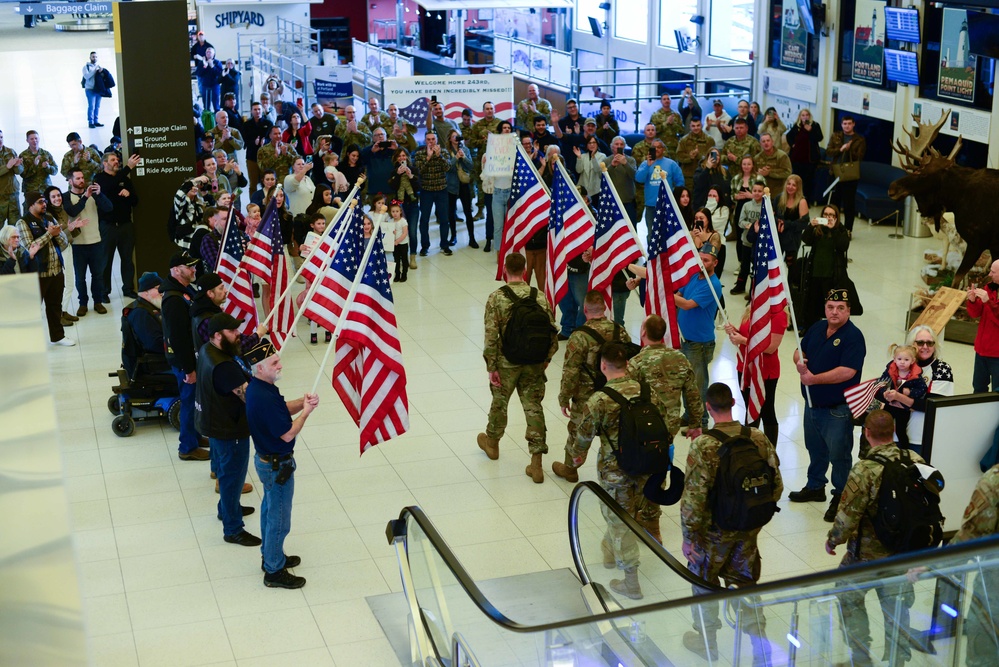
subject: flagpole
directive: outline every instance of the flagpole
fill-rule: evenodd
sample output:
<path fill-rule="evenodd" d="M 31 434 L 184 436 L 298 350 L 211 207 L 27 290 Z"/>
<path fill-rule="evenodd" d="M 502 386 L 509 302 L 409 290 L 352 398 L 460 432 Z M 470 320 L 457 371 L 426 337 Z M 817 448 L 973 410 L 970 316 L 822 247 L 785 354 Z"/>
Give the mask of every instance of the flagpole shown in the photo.
<path fill-rule="evenodd" d="M 274 302 L 274 306 L 267 316 L 261 323 L 266 325 L 276 312 L 282 301 L 287 298 L 291 289 L 304 270 L 307 262 L 303 262 L 294 275 L 289 280 L 288 286 Z M 326 227 L 315 247 L 318 248 L 332 232 L 335 227 L 345 213 L 350 208 L 349 205 L 340 208 Z M 363 174 L 348 195 L 350 202 L 354 201 L 355 194 L 364 180 Z M 330 262 L 326 262 L 320 269 L 319 274 L 324 273 Z M 342 239 L 343 229 L 336 231 Z M 332 253 L 329 260 L 332 261 Z"/>
<path fill-rule="evenodd" d="M 784 254 L 777 233 L 774 215 L 770 198 L 770 188 L 764 188 L 763 204 L 766 208 L 771 234 L 778 260 L 778 265 L 783 286 L 787 299 L 791 322 L 795 336 L 797 350 L 799 355 L 799 359 L 805 359 L 801 344 L 801 338 L 796 320 L 786 273 Z M 804 385 L 808 407 L 812 408 L 812 402 L 809 387 Z"/>
<path fill-rule="evenodd" d="M 619 209 L 627 215 L 627 212 L 621 201 L 618 193 L 610 176 L 606 165 L 602 161 L 600 165 L 602 172 L 602 177 L 606 179 L 610 190 L 614 196 L 615 202 Z M 642 258 L 647 258 L 647 253 L 637 233 L 634 222 L 626 215 L 629 229 L 637 244 L 642 253 Z"/>
<path fill-rule="evenodd" d="M 727 324 L 731 324 L 727 314 L 720 301 L 719 296 L 715 289 L 713 284 L 700 256 L 699 250 L 694 243 L 692 236 L 685 222 L 681 218 L 679 227 L 680 226 L 691 246 L 694 250 L 694 256 L 707 283 L 710 291 L 716 303 L 717 308 L 723 315 Z M 674 210 L 679 212 L 679 208 L 672 193 L 669 188 L 667 180 L 663 174 L 660 178 L 660 187 L 666 187 L 667 195 Z M 656 169 L 662 172 L 663 170 L 657 164 Z"/>
<path fill-rule="evenodd" d="M 220 242 L 219 251 L 217 256 L 215 265 L 213 268 L 213 272 L 217 274 L 221 259 L 229 234 L 235 206 L 230 205 L 230 207 L 224 231 Z M 233 283 L 240 269 L 238 267 L 234 275 Z M 226 287 L 231 291 L 232 282 Z"/>
<path fill-rule="evenodd" d="M 377 228 L 373 229 L 360 262 L 356 275 L 344 303 L 334 331 L 332 335 L 332 342 L 328 347 L 321 363 L 310 393 L 315 394 L 323 376 L 326 363 L 337 345 L 340 334 L 347 320 L 348 314 L 361 282 L 373 248 L 380 232 Z"/>
<path fill-rule="evenodd" d="M 297 311 L 288 329 L 291 332 L 295 332 L 298 323 L 306 310 L 306 306 L 311 300 L 321 284 L 325 273 L 333 259 L 350 222 L 348 221 L 343 224 L 337 232 L 337 235 L 333 242 L 333 248 L 327 260 L 324 260 L 316 279 L 309 286 L 301 307 Z M 342 209 L 352 211 L 357 204 L 356 199 L 351 199 L 350 203 Z M 277 309 L 277 302 L 275 307 L 268 316 L 269 319 Z M 266 325 L 267 320 L 263 321 Z"/>

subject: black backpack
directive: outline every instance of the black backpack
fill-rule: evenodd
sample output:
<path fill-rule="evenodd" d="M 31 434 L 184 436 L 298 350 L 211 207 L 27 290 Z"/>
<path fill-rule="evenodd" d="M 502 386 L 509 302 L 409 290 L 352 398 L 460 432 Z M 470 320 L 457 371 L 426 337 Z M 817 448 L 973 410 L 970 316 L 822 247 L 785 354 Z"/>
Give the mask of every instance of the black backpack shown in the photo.
<path fill-rule="evenodd" d="M 877 454 L 867 457 L 883 466 L 876 513 L 873 523 L 877 538 L 888 550 L 897 553 L 936 547 L 942 542 L 943 531 L 942 526 L 944 519 L 939 507 L 940 499 L 938 494 L 930 490 L 924 482 L 922 475 L 906 449 L 901 449 L 901 459 L 893 460 Z"/>
<path fill-rule="evenodd" d="M 509 286 L 503 286 L 502 291 L 513 303 L 509 320 L 501 335 L 502 354 L 512 364 L 525 365 L 543 363 L 547 361 L 549 351 L 556 334 L 549 315 L 537 301 L 537 288 L 532 287 L 528 296 L 519 299 Z"/>
<path fill-rule="evenodd" d="M 709 497 L 714 523 L 719 529 L 735 531 L 754 530 L 766 525 L 778 510 L 775 491 L 776 472 L 751 438 L 749 427 L 743 426 L 739 434 L 731 436 L 715 428 L 705 433 L 721 442 L 718 454 L 720 461 Z"/>
<path fill-rule="evenodd" d="M 620 341 L 620 335 L 621 327 L 615 322 L 611 341 L 607 341 L 595 330 L 587 326 L 583 325 L 577 328 L 576 331 L 581 331 L 593 339 L 597 344 L 594 361 L 592 367 L 588 364 L 584 364 L 582 368 L 587 375 L 591 378 L 595 389 L 599 389 L 605 386 L 606 382 L 606 378 L 600 369 L 602 356 L 601 348 L 604 343 L 609 342 L 619 342 L 627 348 L 627 358 L 631 359 L 641 351 L 641 346 L 634 343 L 625 343 Z"/>
<path fill-rule="evenodd" d="M 650 387 L 645 383 L 640 381 L 640 396 L 629 399 L 610 387 L 604 386 L 600 390 L 615 401 L 620 407 L 618 438 L 617 448 L 614 452 L 620 469 L 628 475 L 639 476 L 665 472 L 671 466 L 672 450 L 672 439 L 659 410 L 650 400 Z"/>

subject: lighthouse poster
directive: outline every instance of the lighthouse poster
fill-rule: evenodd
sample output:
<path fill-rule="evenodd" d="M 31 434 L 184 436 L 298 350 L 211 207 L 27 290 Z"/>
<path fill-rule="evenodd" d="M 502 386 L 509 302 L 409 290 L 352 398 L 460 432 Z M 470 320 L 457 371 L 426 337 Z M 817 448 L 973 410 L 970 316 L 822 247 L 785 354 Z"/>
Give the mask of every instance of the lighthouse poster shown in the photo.
<path fill-rule="evenodd" d="M 974 102 L 976 70 L 976 59 L 970 52 L 968 37 L 967 10 L 947 8 L 943 11 L 938 88 L 937 92 L 940 97 L 969 102 Z"/>
<path fill-rule="evenodd" d="M 884 25 L 884 2 L 877 0 L 857 0 L 855 16 L 853 69 L 852 78 L 854 82 L 881 84 L 883 79 Z"/>
<path fill-rule="evenodd" d="M 780 63 L 783 68 L 804 72 L 808 69 L 806 56 L 809 36 L 800 18 L 797 0 L 783 0 L 783 7 L 781 40 Z"/>

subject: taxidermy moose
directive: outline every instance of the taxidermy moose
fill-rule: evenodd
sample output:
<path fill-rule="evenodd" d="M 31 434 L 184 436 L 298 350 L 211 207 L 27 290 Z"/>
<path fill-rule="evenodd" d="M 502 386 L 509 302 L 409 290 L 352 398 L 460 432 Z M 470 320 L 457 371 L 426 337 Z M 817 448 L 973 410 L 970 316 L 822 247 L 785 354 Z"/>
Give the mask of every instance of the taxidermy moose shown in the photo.
<path fill-rule="evenodd" d="M 945 157 L 931 145 L 950 114 L 950 110 L 943 112 L 938 123 L 921 123 L 918 116 L 912 116 L 917 125 L 915 133 L 902 128 L 911 141 L 908 149 L 898 139 L 892 149 L 901 156 L 902 167 L 908 174 L 890 184 L 888 194 L 892 199 L 900 200 L 910 195 L 914 197 L 921 215 L 934 221 L 936 230 L 940 232 L 941 218 L 946 211 L 953 214 L 957 232 L 967 244 L 965 254 L 953 280 L 953 287 L 958 288 L 966 275 L 985 250 L 989 250 L 994 260 L 999 258 L 999 209 L 995 205 L 995 197 L 999 190 L 999 169 L 974 169 L 956 165 L 954 159 L 963 144 L 960 137 L 949 155 Z"/>

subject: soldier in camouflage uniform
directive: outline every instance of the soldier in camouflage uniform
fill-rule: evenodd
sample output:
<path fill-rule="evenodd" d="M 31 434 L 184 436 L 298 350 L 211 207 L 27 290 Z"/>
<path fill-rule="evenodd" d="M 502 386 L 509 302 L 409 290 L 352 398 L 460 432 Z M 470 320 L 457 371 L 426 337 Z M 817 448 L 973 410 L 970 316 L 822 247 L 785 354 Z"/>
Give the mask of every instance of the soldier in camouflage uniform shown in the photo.
<path fill-rule="evenodd" d="M 347 106 L 345 109 L 345 116 L 343 121 L 339 122 L 334 130 L 334 135 L 342 140 L 344 148 L 340 156 L 341 162 L 346 162 L 346 151 L 348 146 L 352 145 L 356 145 L 360 150 L 372 144 L 372 130 L 367 124 L 361 121 L 357 120 L 354 106 Z"/>
<path fill-rule="evenodd" d="M 996 657 L 999 653 L 993 622 L 990 616 L 989 592 L 999 591 L 999 573 L 993 568 L 981 570 L 975 579 L 973 587 L 974 594 L 977 599 L 971 606 L 964 627 L 968 638 L 966 666 L 971 667 L 990 667 L 996 663 Z M 999 464 L 987 471 L 975 487 L 969 504 L 964 513 L 961 528 L 951 541 L 952 545 L 999 533 Z"/>
<path fill-rule="evenodd" d="M 694 440 L 688 453 L 683 494 L 681 500 L 680 513 L 684 555 L 690 571 L 711 584 L 718 585 L 722 578 L 727 587 L 750 587 L 758 582 L 761 571 L 761 557 L 756 543 L 760 528 L 744 531 L 721 530 L 714 525 L 710 497 L 720 463 L 719 450 L 721 442 L 709 434 L 702 434 Z M 682 641 L 686 648 L 706 659 L 705 642 L 712 659 L 717 659 L 717 630 L 722 627 L 717 602 L 692 606 L 694 632 L 686 632 Z M 714 383 L 706 391 L 707 409 L 717 429 L 730 436 L 738 435 L 743 427 L 732 415 L 734 401 L 731 389 L 723 383 Z M 761 608 L 746 607 L 743 611 L 743 630 L 749 634 L 753 644 L 754 664 L 768 664 L 770 648 L 765 636 L 766 622 Z M 773 445 L 759 429 L 750 428 L 750 438 L 776 473 L 774 484 L 777 501 L 784 492 L 779 468 L 780 462 Z M 707 592 L 694 585 L 694 595 Z"/>
<path fill-rule="evenodd" d="M 572 461 L 572 467 L 577 469 L 584 464 L 593 439 L 599 434 L 601 442 L 597 462 L 597 471 L 600 484 L 628 514 L 644 525 L 647 517 L 653 517 L 657 523 L 661 512 L 660 506 L 646 499 L 642 491 L 650 475 L 630 476 L 620 469 L 614 452 L 618 446 L 620 407 L 608 394 L 599 391 L 593 393 L 584 405 L 575 443 L 568 444 L 566 450 Z M 640 552 L 636 535 L 611 511 L 604 507 L 603 513 L 607 526 L 603 547 L 605 566 L 613 566 L 614 561 L 625 573 L 625 578 L 610 580 L 610 587 L 616 592 L 632 599 L 641 599 L 643 595 L 638 578 Z M 626 399 L 637 397 L 641 391 L 641 383 L 627 377 L 627 349 L 622 343 L 610 342 L 601 347 L 601 370 L 607 379 L 606 387 L 616 390 Z M 650 392 L 650 400 L 662 413 L 663 407 L 656 392 Z"/>
<path fill-rule="evenodd" d="M 874 460 L 861 459 L 852 468 L 840 497 L 834 524 L 829 532 L 825 547 L 829 555 L 835 555 L 835 546 L 846 543 L 847 547 L 840 567 L 887 558 L 894 554 L 877 538 L 872 520 L 876 518 L 883 466 Z M 914 602 L 914 591 L 911 582 L 875 587 L 884 617 L 884 655 L 881 660 L 887 660 L 891 649 L 890 642 L 896 622 L 900 626 L 899 641 L 896 647 L 896 667 L 909 659 L 911 651 L 906 635 L 912 633 L 909 624 L 909 610 Z M 854 666 L 872 665 L 870 630 L 865 600 L 868 588 L 860 588 L 839 593 L 840 603 Z M 883 410 L 875 410 L 868 414 L 863 430 L 873 452 L 890 460 L 898 460 L 901 456 L 900 448 L 893 441 L 895 429 L 893 416 Z M 909 455 L 914 463 L 925 462 L 918 454 L 910 451 Z M 901 598 L 901 618 L 895 618 L 896 601 Z M 841 583 L 857 584 L 856 580 Z"/>
<path fill-rule="evenodd" d="M 20 211 L 18 203 L 18 185 L 17 176 L 23 173 L 23 162 L 16 152 L 3 144 L 3 133 L 0 131 L 0 226 L 6 224 L 15 225 L 20 218 Z"/>
<path fill-rule="evenodd" d="M 502 335 L 510 319 L 513 303 L 501 288 L 494 291 L 487 300 L 484 319 L 485 339 L 483 354 L 489 376 L 492 398 L 486 431 L 478 434 L 477 443 L 490 459 L 497 460 L 499 455 L 499 442 L 506 430 L 508 403 L 515 389 L 518 393 L 524 410 L 527 425 L 526 438 L 532 459 L 525 472 L 536 484 L 544 481 L 542 455 L 548 452 L 544 415 L 541 403 L 545 394 L 545 370 L 558 348 L 558 339 L 554 336 L 544 364 L 520 365 L 511 363 L 502 355 Z M 526 259 L 521 253 L 510 253 L 504 261 L 504 276 L 507 284 L 520 299 L 529 296 L 532 289 L 525 281 Z M 547 313 L 555 330 L 554 317 L 543 293 L 537 292 L 537 300 Z"/>
<path fill-rule="evenodd" d="M 499 124 L 499 119 L 495 118 L 495 110 L 492 102 L 486 102 L 482 108 L 484 117 L 474 123 L 469 131 L 464 134 L 466 144 L 472 153 L 473 177 L 477 193 L 477 212 L 474 219 L 480 219 L 484 214 L 484 198 L 485 194 L 482 189 L 482 157 L 485 153 L 487 147 L 488 135 L 495 132 Z"/>
<path fill-rule="evenodd" d="M 379 110 L 379 103 L 376 97 L 370 97 L 368 100 L 368 113 L 363 116 L 361 120 L 367 125 L 372 132 L 378 127 L 384 127 L 387 134 L 390 129 L 393 122 L 388 113 Z"/>
<path fill-rule="evenodd" d="M 792 168 L 789 155 L 776 146 L 774 137 L 769 132 L 765 132 L 760 135 L 761 151 L 754 156 L 757 173 L 765 178 L 773 197 L 784 192 L 784 184 L 787 178 L 792 172 Z"/>
<path fill-rule="evenodd" d="M 635 144 L 631 154 L 638 166 L 646 160 L 650 152 L 653 151 L 652 142 L 657 140 L 657 132 L 655 124 L 650 122 L 644 127 L 644 139 Z M 636 226 L 642 218 L 645 208 L 644 183 L 636 180 L 636 200 L 637 217 L 635 221 Z"/>
<path fill-rule="evenodd" d="M 22 179 L 22 192 L 44 192 L 47 187 L 52 185 L 50 177 L 58 173 L 58 167 L 53 155 L 46 150 L 39 147 L 39 135 L 37 131 L 29 130 L 26 135 L 28 146 L 20 155 L 24 169 Z"/>
<path fill-rule="evenodd" d="M 664 144 L 666 148 L 666 157 L 676 160 L 679 140 L 684 130 L 683 122 L 679 114 L 671 110 L 671 98 L 667 93 L 661 96 L 662 107 L 652 114 L 650 121 L 655 127 L 656 135 Z M 636 156 L 636 162 L 641 162 Z"/>
<path fill-rule="evenodd" d="M 563 415 L 571 419 L 567 425 L 568 435 L 564 462 L 553 461 L 552 468 L 555 474 L 574 484 L 578 481 L 578 475 L 568 451 L 576 444 L 578 427 L 582 419 L 583 407 L 594 392 L 594 379 L 598 370 L 596 361 L 601 345 L 612 340 L 631 342 L 626 330 L 612 322 L 605 316 L 606 306 L 602 293 L 591 289 L 584 298 L 583 311 L 586 318 L 585 327 L 603 339 L 599 342 L 581 327 L 576 328 L 567 341 L 560 389 L 558 399 Z"/>
<path fill-rule="evenodd" d="M 519 102 L 516 109 L 516 124 L 519 129 L 530 132 L 534 129 L 534 121 L 536 117 L 540 115 L 545 117 L 546 121 L 549 125 L 552 123 L 551 116 L 552 107 L 549 101 L 539 97 L 539 89 L 537 85 L 532 83 L 527 87 L 527 98 Z"/>
<path fill-rule="evenodd" d="M 60 172 L 69 182 L 71 169 L 78 168 L 83 172 L 85 181 L 88 184 L 93 181 L 94 176 L 103 170 L 100 154 L 92 148 L 85 146 L 79 134 L 71 131 L 67 136 L 66 140 L 70 148 L 61 161 Z"/>
<path fill-rule="evenodd" d="M 754 137 L 748 134 L 748 122 L 742 118 L 738 118 L 733 123 L 734 136 L 730 137 L 724 144 L 721 151 L 723 162 L 732 169 L 738 169 L 743 157 L 748 156 L 754 157 L 761 149 L 759 141 Z"/>
<path fill-rule="evenodd" d="M 289 173 L 292 166 L 300 156 L 292 145 L 284 143 L 281 139 L 283 133 L 279 127 L 275 126 L 270 130 L 268 143 L 258 149 L 257 161 L 261 174 L 273 169 L 278 183 L 282 184 Z"/>
<path fill-rule="evenodd" d="M 678 141 L 676 161 L 681 167 L 686 182 L 693 182 L 693 176 L 697 166 L 701 163 L 715 143 L 713 138 L 703 132 L 700 119 L 691 119 L 690 124 L 690 133 Z"/>

